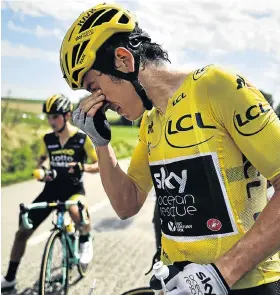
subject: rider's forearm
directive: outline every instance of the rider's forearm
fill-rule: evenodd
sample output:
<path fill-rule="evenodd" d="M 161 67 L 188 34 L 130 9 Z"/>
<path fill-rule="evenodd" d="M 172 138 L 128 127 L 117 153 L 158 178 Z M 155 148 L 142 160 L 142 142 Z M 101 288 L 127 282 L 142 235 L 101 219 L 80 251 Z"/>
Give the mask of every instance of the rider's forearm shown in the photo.
<path fill-rule="evenodd" d="M 218 268 L 230 287 L 231 287 L 241 278 L 261 261 L 267 258 L 279 250 L 280 246 L 280 187 L 275 193 L 271 200 L 257 219 L 255 224 L 233 248 L 223 256 L 219 258 L 217 262 L 215 263 Z"/>
<path fill-rule="evenodd" d="M 106 192 L 114 209 L 119 216 L 123 219 L 128 218 L 136 214 L 140 209 L 144 202 L 143 199 L 143 193 L 141 193 L 129 176 L 123 172 L 119 165 L 114 152 L 110 144 L 107 146 L 96 147 L 98 157 L 100 174 L 103 185 Z"/>
<path fill-rule="evenodd" d="M 84 164 L 84 171 L 90 173 L 95 173 L 99 172 L 99 169 L 98 162 L 90 164 Z"/>
<path fill-rule="evenodd" d="M 42 155 L 42 157 L 41 155 L 37 162 L 36 169 L 40 169 L 46 161 L 47 160 L 47 156 Z"/>

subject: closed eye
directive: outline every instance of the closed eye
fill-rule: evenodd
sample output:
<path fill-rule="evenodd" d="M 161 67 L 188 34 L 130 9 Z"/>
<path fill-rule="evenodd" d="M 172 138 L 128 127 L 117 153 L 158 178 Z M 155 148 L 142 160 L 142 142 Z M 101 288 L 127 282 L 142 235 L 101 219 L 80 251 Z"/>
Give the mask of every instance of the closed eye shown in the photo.
<path fill-rule="evenodd" d="M 87 91 L 91 93 L 92 93 L 97 90 L 97 88 L 93 86 L 95 85 L 92 85 L 95 83 L 90 83 L 86 88 Z"/>

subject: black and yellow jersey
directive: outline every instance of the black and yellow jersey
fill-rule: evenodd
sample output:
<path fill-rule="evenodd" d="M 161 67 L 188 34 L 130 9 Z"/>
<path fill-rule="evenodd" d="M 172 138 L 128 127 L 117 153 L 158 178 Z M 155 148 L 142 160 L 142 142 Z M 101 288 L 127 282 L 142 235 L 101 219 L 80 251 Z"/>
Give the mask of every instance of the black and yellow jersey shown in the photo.
<path fill-rule="evenodd" d="M 75 128 L 73 132 L 71 133 L 69 138 L 65 145 L 61 146 L 59 139 L 54 132 L 46 134 L 41 142 L 40 155 L 48 156 L 50 164 L 50 168 L 57 170 L 57 176 L 54 182 L 62 184 L 61 182 L 71 183 L 70 176 L 68 172 L 69 168 L 69 163 L 74 162 L 78 162 L 85 163 L 88 158 L 92 162 L 96 162 L 97 160 L 96 152 L 93 144 L 89 137 L 84 133 Z"/>
<path fill-rule="evenodd" d="M 139 188 L 147 193 L 154 184 L 160 213 L 162 232 L 162 259 L 167 263 L 186 260 L 198 263 L 210 263 L 215 261 L 232 247 L 253 225 L 258 215 L 267 204 L 266 191 L 267 182 L 280 174 L 280 120 L 261 93 L 242 76 L 229 73 L 212 65 L 190 73 L 181 86 L 169 100 L 165 114 L 155 107 L 144 114 L 139 133 L 139 142 L 133 154 L 129 168 L 128 174 Z M 278 280 L 280 276 L 280 257 L 276 255 L 260 264 L 237 283 L 233 289 L 247 288 Z"/>

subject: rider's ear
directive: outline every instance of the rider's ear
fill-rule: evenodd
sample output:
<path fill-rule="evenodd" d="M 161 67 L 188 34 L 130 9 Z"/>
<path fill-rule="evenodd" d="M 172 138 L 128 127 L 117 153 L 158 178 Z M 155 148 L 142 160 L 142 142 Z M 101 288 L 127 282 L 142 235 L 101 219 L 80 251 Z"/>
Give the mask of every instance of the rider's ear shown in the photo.
<path fill-rule="evenodd" d="M 70 120 L 71 116 L 72 116 L 70 112 L 68 112 L 65 116 L 66 120 Z"/>
<path fill-rule="evenodd" d="M 131 52 L 125 48 L 123 47 L 117 47 L 115 51 L 115 66 L 118 70 L 123 72 L 125 73 L 134 72 L 134 58 Z"/>

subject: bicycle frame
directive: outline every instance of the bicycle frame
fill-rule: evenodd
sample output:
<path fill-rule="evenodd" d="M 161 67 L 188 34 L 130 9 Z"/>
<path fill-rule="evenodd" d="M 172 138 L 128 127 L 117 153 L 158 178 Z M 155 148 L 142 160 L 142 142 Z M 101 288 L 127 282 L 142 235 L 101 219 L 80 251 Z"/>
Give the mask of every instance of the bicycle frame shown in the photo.
<path fill-rule="evenodd" d="M 62 231 L 63 232 L 62 237 L 61 235 L 63 245 L 65 245 L 65 250 L 67 246 L 67 248 L 69 252 L 69 263 L 73 265 L 74 264 L 78 264 L 79 262 L 79 252 L 78 254 L 79 247 L 79 240 L 77 235 L 76 232 L 71 235 L 65 230 L 64 225 L 64 218 L 65 210 L 62 209 L 57 211 L 57 221 L 54 227 Z"/>
<path fill-rule="evenodd" d="M 85 224 L 86 219 L 84 215 L 84 205 L 79 201 L 75 201 L 69 200 L 65 202 L 53 202 L 49 203 L 45 202 L 35 203 L 24 206 L 24 204 L 20 204 L 20 211 L 22 215 L 22 219 L 24 227 L 28 229 L 32 229 L 33 227 L 32 223 L 28 220 L 28 214 L 30 210 L 39 209 L 44 209 L 48 208 L 57 209 L 57 220 L 54 224 L 54 229 L 59 229 L 61 232 L 61 238 L 63 247 L 63 251 L 69 251 L 69 260 L 70 264 L 74 265 L 79 263 L 79 253 L 78 255 L 79 248 L 79 240 L 76 231 L 73 235 L 73 237 L 65 230 L 64 221 L 64 217 L 65 213 L 70 206 L 74 205 L 78 205 L 81 220 L 81 224 Z M 67 253 L 63 253 L 64 255 Z"/>

